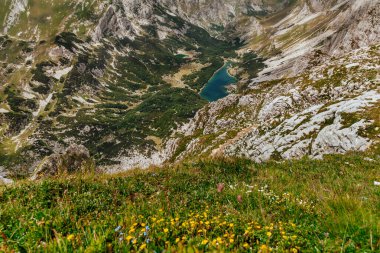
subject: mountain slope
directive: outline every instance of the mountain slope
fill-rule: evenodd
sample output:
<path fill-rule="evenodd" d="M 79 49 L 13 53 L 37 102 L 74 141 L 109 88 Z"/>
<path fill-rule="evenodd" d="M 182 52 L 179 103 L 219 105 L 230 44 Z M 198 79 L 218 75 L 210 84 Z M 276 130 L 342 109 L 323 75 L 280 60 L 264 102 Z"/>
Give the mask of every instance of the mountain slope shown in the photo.
<path fill-rule="evenodd" d="M 203 156 L 214 155 L 228 155 L 232 156 L 241 155 L 258 161 L 272 159 L 286 159 L 297 158 L 307 155 L 321 158 L 323 154 L 338 153 L 344 153 L 350 151 L 365 150 L 371 147 L 378 152 L 380 132 L 380 120 L 378 111 L 380 98 L 379 81 L 379 45 L 369 48 L 357 50 L 344 57 L 318 64 L 301 75 L 291 78 L 257 84 L 241 94 L 231 95 L 206 107 L 199 111 L 193 120 L 179 131 L 189 142 L 182 143 L 182 152 L 179 157 L 191 157 L 198 154 Z"/>
<path fill-rule="evenodd" d="M 280 19 L 275 15 L 267 18 L 261 23 L 266 26 L 267 31 L 239 51 L 246 52 L 252 48 L 269 57 L 265 62 L 267 66 L 257 77 L 250 81 L 247 88 L 205 107 L 197 113 L 193 120 L 178 131 L 181 141 L 173 159 L 178 160 L 195 156 L 205 157 L 211 155 L 243 156 L 259 161 L 270 159 L 286 159 L 299 158 L 306 155 L 320 158 L 325 154 L 371 149 L 377 152 L 379 145 L 379 57 L 379 1 L 364 1 L 359 3 L 348 1 L 333 1 L 318 5 L 315 1 L 305 1 L 294 7 L 290 14 Z M 268 45 L 261 43 L 264 38 L 274 42 Z"/>
<path fill-rule="evenodd" d="M 196 92 L 200 88 L 197 83 L 187 82 L 179 86 L 167 79 L 183 68 L 190 66 L 196 78 L 205 70 L 211 74 L 223 65 L 222 56 L 227 57 L 234 54 L 232 45 L 227 42 L 214 39 L 205 31 L 175 16 L 170 15 L 163 7 L 152 1 L 115 1 L 110 5 L 90 5 L 83 2 L 74 4 L 70 1 L 57 3 L 50 8 L 63 9 L 66 2 L 68 8 L 78 8 L 77 12 L 69 16 L 63 26 L 63 32 L 59 33 L 37 25 L 35 34 L 16 36 L 6 35 L 2 37 L 2 47 L 4 67 L 1 72 L 6 82 L 2 86 L 2 127 L 1 164 L 6 167 L 16 167 L 15 171 L 34 169 L 50 162 L 43 157 L 62 152 L 71 144 L 83 144 L 100 164 L 107 165 L 118 164 L 125 157 L 131 157 L 138 153 L 149 159 L 150 153 L 160 148 L 161 138 L 168 136 L 175 127 L 194 115 L 197 110 L 205 103 Z M 87 7 L 85 18 L 90 17 L 86 22 L 91 29 L 84 34 L 77 34 L 79 22 L 75 20 Z M 14 23 L 8 34 L 12 34 L 12 28 L 16 31 L 23 22 L 21 18 Z M 31 41 L 35 36 L 39 39 L 44 32 L 53 32 L 37 43 Z M 25 19 L 34 21 L 37 17 L 39 12 L 35 11 Z M 43 8 L 32 1 L 28 8 Z M 182 54 L 191 55 L 191 58 L 182 58 Z M 12 56 L 8 53 L 11 47 L 14 51 Z M 96 9 L 98 14 L 92 14 L 92 8 Z M 29 40 L 20 39 L 26 36 Z M 130 18 L 137 22 L 129 22 Z M 141 164 L 138 160 L 134 165 Z"/>
<path fill-rule="evenodd" d="M 379 42 L 379 1 L 315 0 L 281 1 L 194 1 L 172 0 L 56 1 L 5 0 L 1 3 L 0 70 L 0 168 L 14 174 L 27 176 L 50 167 L 74 150 L 89 155 L 96 164 L 108 170 L 116 170 L 162 164 L 196 156 L 220 155 L 243 156 L 257 160 L 295 158 L 307 155 L 320 158 L 323 154 L 372 149 L 378 147 Z M 198 93 L 216 71 L 228 60 L 233 66 L 231 70 L 239 80 L 238 85 L 229 87 L 230 95 L 209 105 Z"/>

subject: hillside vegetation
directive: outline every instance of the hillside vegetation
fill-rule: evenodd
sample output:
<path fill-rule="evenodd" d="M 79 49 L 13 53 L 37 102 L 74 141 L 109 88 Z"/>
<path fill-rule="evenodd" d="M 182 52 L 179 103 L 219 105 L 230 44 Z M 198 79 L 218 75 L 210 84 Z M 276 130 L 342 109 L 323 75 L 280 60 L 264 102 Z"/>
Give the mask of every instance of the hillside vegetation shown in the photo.
<path fill-rule="evenodd" d="M 379 180 L 380 156 L 351 154 L 344 156 L 329 156 L 322 160 L 300 160 L 257 164 L 246 160 L 211 160 L 186 163 L 171 167 L 129 171 L 123 174 L 111 175 L 67 175 L 35 182 L 24 181 L 0 189 L 0 252 L 123 252 L 135 251 L 148 252 L 205 252 L 250 252 L 378 252 L 380 248 L 380 187 L 373 184 Z"/>

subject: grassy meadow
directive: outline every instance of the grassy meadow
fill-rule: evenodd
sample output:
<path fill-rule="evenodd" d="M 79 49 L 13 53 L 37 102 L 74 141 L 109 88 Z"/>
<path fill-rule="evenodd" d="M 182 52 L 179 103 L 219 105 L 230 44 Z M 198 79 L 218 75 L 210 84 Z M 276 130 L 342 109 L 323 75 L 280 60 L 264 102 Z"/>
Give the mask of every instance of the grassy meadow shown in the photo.
<path fill-rule="evenodd" d="M 344 156 L 329 156 L 322 160 L 303 160 L 257 164 L 246 160 L 237 159 L 190 162 L 171 167 L 129 171 L 122 174 L 112 175 L 68 175 L 36 182 L 20 181 L 14 185 L 0 188 L 0 252 L 177 252 L 380 252 L 380 186 L 374 185 L 374 181 L 380 181 L 380 156 L 368 156 L 352 154 Z"/>

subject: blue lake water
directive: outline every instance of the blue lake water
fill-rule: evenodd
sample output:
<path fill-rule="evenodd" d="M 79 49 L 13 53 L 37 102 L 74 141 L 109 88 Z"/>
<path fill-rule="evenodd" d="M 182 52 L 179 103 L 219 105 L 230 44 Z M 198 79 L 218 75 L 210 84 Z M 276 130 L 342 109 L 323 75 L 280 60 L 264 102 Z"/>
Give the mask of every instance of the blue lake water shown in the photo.
<path fill-rule="evenodd" d="M 237 82 L 236 78 L 233 77 L 228 74 L 228 69 L 230 66 L 229 62 L 222 67 L 222 68 L 218 70 L 208 82 L 202 90 L 200 94 L 203 98 L 211 102 L 227 96 L 228 92 L 226 88 L 229 85 Z"/>

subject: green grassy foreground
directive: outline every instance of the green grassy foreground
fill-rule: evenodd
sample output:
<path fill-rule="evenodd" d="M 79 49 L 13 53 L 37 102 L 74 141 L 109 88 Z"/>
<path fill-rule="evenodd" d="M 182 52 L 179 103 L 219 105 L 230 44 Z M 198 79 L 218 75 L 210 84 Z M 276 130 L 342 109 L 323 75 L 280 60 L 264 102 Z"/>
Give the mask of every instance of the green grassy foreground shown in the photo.
<path fill-rule="evenodd" d="M 38 182 L 19 182 L 14 186 L 0 189 L 0 251 L 11 252 L 125 252 L 132 251 L 161 252 L 165 249 L 169 252 L 250 252 L 378 252 L 380 248 L 380 187 L 373 184 L 380 179 L 380 157 L 369 159 L 359 155 L 326 157 L 323 161 L 302 160 L 279 163 L 273 162 L 257 164 L 244 160 L 223 160 L 189 163 L 171 168 L 132 171 L 117 175 L 94 175 L 62 177 Z"/>

